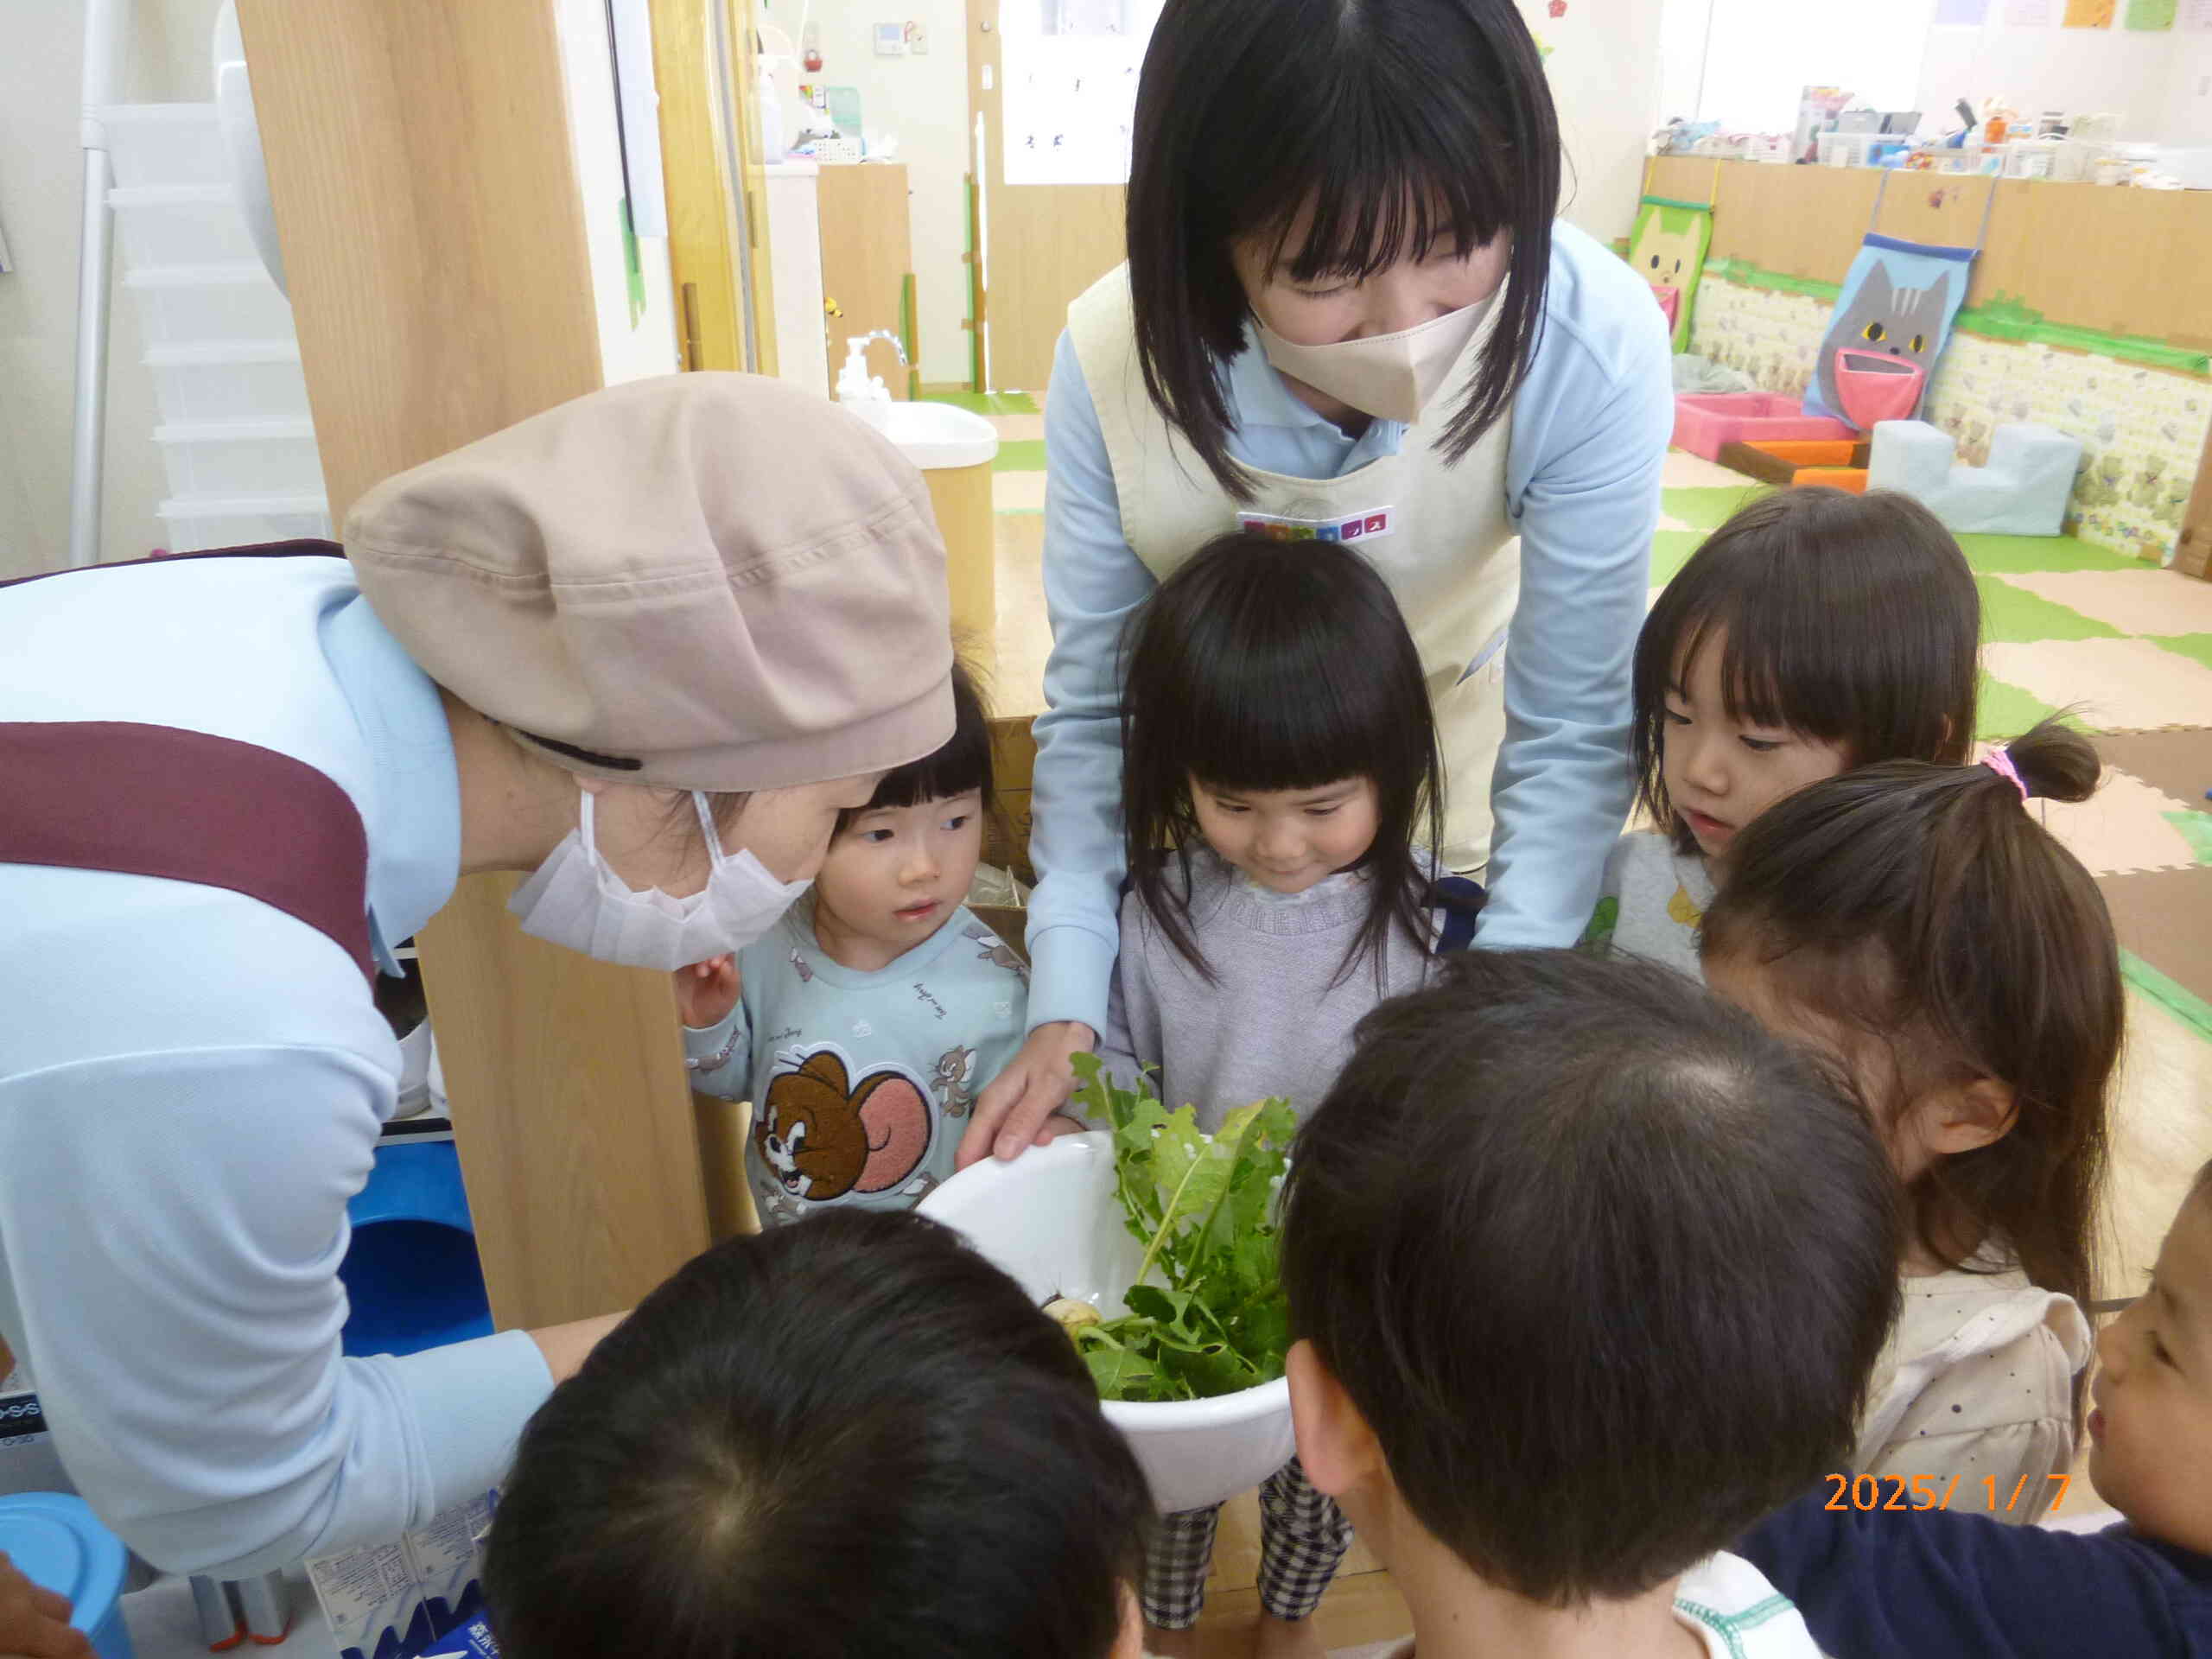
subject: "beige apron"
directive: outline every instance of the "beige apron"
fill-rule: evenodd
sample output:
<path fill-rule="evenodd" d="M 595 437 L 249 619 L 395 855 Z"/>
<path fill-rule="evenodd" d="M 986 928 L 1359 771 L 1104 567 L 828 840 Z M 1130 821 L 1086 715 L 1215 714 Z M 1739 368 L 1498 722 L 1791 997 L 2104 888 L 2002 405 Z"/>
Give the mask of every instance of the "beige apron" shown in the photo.
<path fill-rule="evenodd" d="M 1430 442 L 1461 402 L 1490 334 L 1478 329 L 1431 405 L 1437 419 L 1408 428 L 1402 450 L 1333 480 L 1305 480 L 1248 467 L 1258 490 L 1250 504 L 1237 504 L 1147 397 L 1135 348 L 1126 266 L 1109 274 L 1070 308 L 1069 330 L 1096 409 L 1117 491 L 1123 532 L 1132 550 L 1156 577 L 1164 578 L 1208 540 L 1247 521 L 1288 538 L 1340 538 L 1363 553 L 1392 589 L 1418 648 L 1436 720 L 1447 776 L 1446 867 L 1471 873 L 1486 863 L 1491 836 L 1490 784 L 1503 734 L 1503 651 L 1519 589 L 1519 543 L 1505 507 L 1510 418 L 1498 422 L 1457 466 L 1448 466 Z"/>

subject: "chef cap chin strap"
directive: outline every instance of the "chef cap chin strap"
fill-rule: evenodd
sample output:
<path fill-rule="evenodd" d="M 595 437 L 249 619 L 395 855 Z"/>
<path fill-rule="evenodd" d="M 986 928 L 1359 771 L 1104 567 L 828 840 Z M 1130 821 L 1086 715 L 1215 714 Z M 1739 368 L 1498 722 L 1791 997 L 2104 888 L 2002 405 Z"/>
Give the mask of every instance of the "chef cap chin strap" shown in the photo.
<path fill-rule="evenodd" d="M 560 756 L 596 769 L 618 772 L 638 772 L 643 769 L 643 761 L 638 759 L 605 755 L 513 727 L 508 727 L 517 737 Z"/>

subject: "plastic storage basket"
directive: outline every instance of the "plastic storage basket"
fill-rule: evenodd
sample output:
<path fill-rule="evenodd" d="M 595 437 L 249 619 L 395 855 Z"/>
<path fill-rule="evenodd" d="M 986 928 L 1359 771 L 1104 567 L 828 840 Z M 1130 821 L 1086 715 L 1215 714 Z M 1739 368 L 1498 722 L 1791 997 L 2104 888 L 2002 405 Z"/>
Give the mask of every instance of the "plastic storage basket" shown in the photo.
<path fill-rule="evenodd" d="M 190 552 L 289 540 L 330 537 L 332 527 L 326 501 L 320 493 L 289 496 L 200 496 L 165 499 L 156 510 L 164 526 L 165 545 L 171 552 Z"/>

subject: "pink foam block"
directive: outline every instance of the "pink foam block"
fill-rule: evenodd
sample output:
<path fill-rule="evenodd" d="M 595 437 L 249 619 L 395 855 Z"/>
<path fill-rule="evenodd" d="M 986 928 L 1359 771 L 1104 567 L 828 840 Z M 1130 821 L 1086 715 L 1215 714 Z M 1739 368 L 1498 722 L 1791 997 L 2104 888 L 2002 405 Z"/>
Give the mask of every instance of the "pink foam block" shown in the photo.
<path fill-rule="evenodd" d="M 1723 394 L 1679 394 L 1675 399 L 1675 446 L 1717 462 L 1720 449 L 1730 442 L 1851 439 L 1858 434 L 1840 420 L 1805 415 L 1799 398 L 1764 392 Z"/>

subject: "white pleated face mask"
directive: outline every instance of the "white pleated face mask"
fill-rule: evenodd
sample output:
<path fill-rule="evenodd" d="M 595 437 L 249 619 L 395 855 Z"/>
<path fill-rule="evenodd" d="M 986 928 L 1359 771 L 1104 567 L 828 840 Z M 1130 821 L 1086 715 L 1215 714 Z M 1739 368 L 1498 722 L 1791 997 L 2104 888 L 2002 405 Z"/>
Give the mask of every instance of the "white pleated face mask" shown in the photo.
<path fill-rule="evenodd" d="M 1257 327 L 1268 362 L 1278 370 L 1370 416 L 1409 423 L 1419 419 L 1495 305 L 1496 295 L 1408 330 L 1313 346 L 1287 340 L 1260 321 Z"/>
<path fill-rule="evenodd" d="M 509 906 L 526 933 L 606 962 L 668 971 L 743 948 L 766 933 L 810 884 L 779 881 L 748 849 L 733 855 L 724 853 L 704 795 L 694 791 L 693 800 L 712 860 L 712 872 L 702 891 L 679 899 L 655 887 L 635 891 L 624 883 L 597 850 L 594 830 L 594 795 L 582 790 L 579 824 L 512 896 Z"/>

